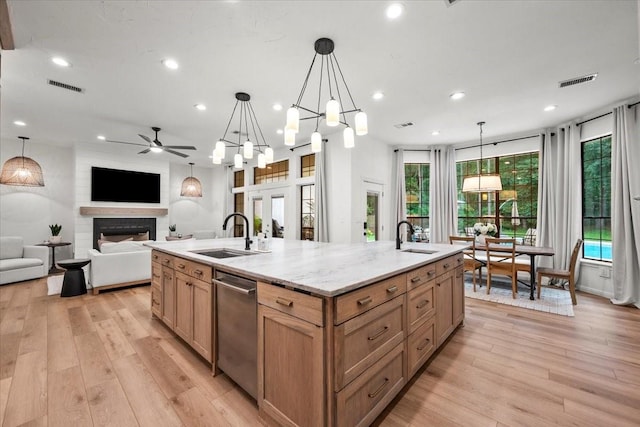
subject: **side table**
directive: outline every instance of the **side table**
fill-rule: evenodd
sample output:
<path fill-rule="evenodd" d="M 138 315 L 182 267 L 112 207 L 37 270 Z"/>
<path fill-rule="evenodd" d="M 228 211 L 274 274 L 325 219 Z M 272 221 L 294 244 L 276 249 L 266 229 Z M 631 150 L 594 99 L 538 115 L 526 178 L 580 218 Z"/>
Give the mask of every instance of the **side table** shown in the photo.
<path fill-rule="evenodd" d="M 60 297 L 69 297 L 81 295 L 87 293 L 85 277 L 84 272 L 82 268 L 90 263 L 91 259 L 66 259 L 58 262 L 58 265 L 66 270 L 64 275 L 61 293 Z"/>
<path fill-rule="evenodd" d="M 46 243 L 42 243 L 35 245 L 38 246 L 46 246 L 52 249 L 52 261 L 51 266 L 49 270 L 49 274 L 61 273 L 61 272 L 65 271 L 56 267 L 55 254 L 55 248 L 58 247 L 71 245 L 71 242 L 64 242 L 56 243 L 44 242 Z"/>

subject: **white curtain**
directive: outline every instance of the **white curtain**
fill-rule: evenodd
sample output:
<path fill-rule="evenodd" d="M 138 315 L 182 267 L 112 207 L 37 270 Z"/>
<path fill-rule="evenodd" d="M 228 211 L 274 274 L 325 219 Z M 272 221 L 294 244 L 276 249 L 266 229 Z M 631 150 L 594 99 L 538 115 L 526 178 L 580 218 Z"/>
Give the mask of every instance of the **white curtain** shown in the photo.
<path fill-rule="evenodd" d="M 640 309 L 640 172 L 639 168 L 640 152 L 638 109 L 637 105 L 631 109 L 624 105 L 614 108 L 613 113 L 613 122 L 611 164 L 611 215 L 613 263 L 612 274 L 614 296 L 611 301 L 615 304 L 627 305 L 632 304 Z"/>
<path fill-rule="evenodd" d="M 325 156 L 325 150 L 323 150 L 315 155 L 315 223 L 314 228 L 315 240 L 321 242 L 329 242 L 329 240 L 327 194 Z"/>
<path fill-rule="evenodd" d="M 429 209 L 430 221 L 430 242 L 436 243 L 447 242 L 450 235 L 457 235 L 457 199 L 456 168 L 455 149 L 451 146 L 445 147 L 434 147 L 431 152 L 430 183 L 430 204 Z"/>
<path fill-rule="evenodd" d="M 539 265 L 548 266 L 559 269 L 568 269 L 570 265 L 570 259 L 574 246 L 582 234 L 582 209 L 581 162 L 576 159 L 581 159 L 580 129 L 572 123 L 564 127 L 557 128 L 554 137 L 548 130 L 541 138 L 539 166 L 539 194 L 537 228 L 537 246 L 552 247 L 556 254 L 552 257 L 540 257 Z M 576 267 L 576 278 L 579 274 L 579 261 Z"/>
<path fill-rule="evenodd" d="M 396 152 L 396 156 L 394 176 L 396 180 L 395 185 L 395 202 L 394 200 L 395 212 L 394 218 L 395 222 L 394 225 L 403 220 L 406 220 L 406 194 L 404 160 L 404 150 L 398 149 Z"/>

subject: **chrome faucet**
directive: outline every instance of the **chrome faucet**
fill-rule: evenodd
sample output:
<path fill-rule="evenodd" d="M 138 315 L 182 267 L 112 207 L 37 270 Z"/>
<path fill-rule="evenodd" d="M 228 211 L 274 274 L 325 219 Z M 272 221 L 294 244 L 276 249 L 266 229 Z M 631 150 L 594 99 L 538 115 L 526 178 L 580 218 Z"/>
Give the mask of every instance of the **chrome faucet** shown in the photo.
<path fill-rule="evenodd" d="M 245 242 L 245 250 L 250 250 L 250 244 L 254 242 L 249 238 L 249 220 L 244 214 L 236 212 L 234 213 L 230 214 L 224 219 L 223 228 L 222 226 L 223 231 L 226 231 L 227 223 L 230 218 L 234 216 L 238 216 L 244 219 L 245 223 L 245 235 L 246 233 Z"/>
<path fill-rule="evenodd" d="M 397 225 L 396 242 L 396 248 L 397 250 L 401 249 L 401 244 L 402 242 L 400 238 L 400 228 L 402 224 L 407 224 L 412 234 L 414 233 L 414 229 L 412 225 L 412 224 L 405 220 L 402 220 L 404 221 L 400 221 Z"/>

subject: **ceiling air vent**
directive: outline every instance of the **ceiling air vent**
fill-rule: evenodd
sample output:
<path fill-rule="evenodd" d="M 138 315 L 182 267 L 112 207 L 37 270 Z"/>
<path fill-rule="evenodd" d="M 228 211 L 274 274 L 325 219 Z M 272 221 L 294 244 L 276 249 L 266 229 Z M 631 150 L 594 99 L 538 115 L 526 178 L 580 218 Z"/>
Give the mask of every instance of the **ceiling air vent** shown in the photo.
<path fill-rule="evenodd" d="M 459 2 L 461 0 L 444 0 L 445 3 L 447 7 L 448 7 L 455 4 Z"/>
<path fill-rule="evenodd" d="M 413 122 L 405 122 L 407 123 L 403 123 L 394 125 L 394 127 L 398 128 L 399 129 L 411 126 L 415 125 L 414 124 Z"/>
<path fill-rule="evenodd" d="M 61 88 L 80 93 L 84 93 L 84 89 L 71 85 L 53 80 L 49 79 L 47 84 Z"/>
<path fill-rule="evenodd" d="M 595 74 L 592 74 L 563 81 L 559 81 L 559 88 L 561 88 L 592 81 L 597 77 L 598 73 L 593 73 Z"/>

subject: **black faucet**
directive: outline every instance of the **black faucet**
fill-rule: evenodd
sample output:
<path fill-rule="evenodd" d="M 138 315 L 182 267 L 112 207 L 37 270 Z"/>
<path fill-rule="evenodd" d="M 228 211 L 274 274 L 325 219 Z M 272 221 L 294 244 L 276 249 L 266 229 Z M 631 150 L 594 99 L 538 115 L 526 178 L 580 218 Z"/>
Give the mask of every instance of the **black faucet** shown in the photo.
<path fill-rule="evenodd" d="M 412 225 L 412 224 L 405 220 L 402 220 L 404 221 L 400 221 L 397 225 L 396 242 L 396 248 L 397 250 L 401 249 L 401 242 L 402 242 L 400 238 L 400 228 L 402 224 L 407 224 L 412 234 L 414 233 L 414 229 Z"/>
<path fill-rule="evenodd" d="M 249 238 L 249 220 L 244 214 L 236 212 L 234 213 L 230 214 L 224 219 L 223 228 L 222 226 L 223 231 L 225 231 L 227 226 L 227 223 L 230 218 L 234 216 L 239 216 L 243 218 L 245 222 L 245 231 L 246 235 L 245 240 L 245 250 L 250 250 L 250 244 L 254 242 Z"/>

